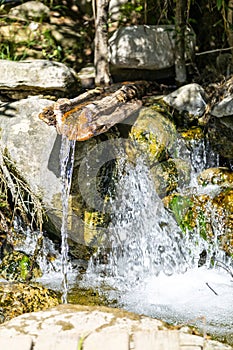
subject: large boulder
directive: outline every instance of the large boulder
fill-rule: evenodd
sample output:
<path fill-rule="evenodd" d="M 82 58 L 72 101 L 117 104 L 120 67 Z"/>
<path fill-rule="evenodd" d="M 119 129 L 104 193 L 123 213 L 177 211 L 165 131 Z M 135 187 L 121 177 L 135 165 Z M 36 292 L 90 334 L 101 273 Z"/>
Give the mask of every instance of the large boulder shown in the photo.
<path fill-rule="evenodd" d="M 206 107 L 206 104 L 205 99 L 206 99 L 204 90 L 200 85 L 195 83 L 191 83 L 183 86 L 164 97 L 163 100 L 170 106 L 176 109 L 181 112 L 187 112 L 191 115 L 199 117 L 203 115 L 205 111 Z"/>
<path fill-rule="evenodd" d="M 60 138 L 57 134 L 56 130 L 39 120 L 38 115 L 41 110 L 52 103 L 52 101 L 35 97 L 0 105 L 0 117 L 1 138 L 0 142 L 1 148 L 1 152 L 8 157 L 10 161 L 14 164 L 19 174 L 28 184 L 33 192 L 42 199 L 46 208 L 50 208 L 51 215 L 55 215 L 55 208 L 59 209 L 59 214 L 61 207 L 60 201 L 61 193 L 61 183 L 59 178 L 60 174 L 59 164 Z"/>
<path fill-rule="evenodd" d="M 232 350 L 231 346 L 197 335 L 191 334 L 189 327 L 183 327 L 179 330 L 173 330 L 161 321 L 148 317 L 138 315 L 122 310 L 113 308 L 85 306 L 68 304 L 69 305 L 60 305 L 44 311 L 22 315 L 14 319 L 7 322 L 0 326 L 0 344 L 1 348 L 12 348 L 12 344 L 21 344 L 26 342 L 28 350 L 32 345 L 32 341 L 35 345 L 35 349 L 64 349 L 62 348 L 77 349 L 81 348 L 88 349 L 110 349 L 114 347 L 118 349 L 161 348 L 201 348 L 205 347 L 209 350 Z"/>
<path fill-rule="evenodd" d="M 60 237 L 60 232 L 62 220 L 62 182 L 60 176 L 60 152 L 62 140 L 61 135 L 58 135 L 55 128 L 49 126 L 39 119 L 38 115 L 43 109 L 53 103 L 52 101 L 36 96 L 9 103 L 2 103 L 0 106 L 0 126 L 1 130 L 0 151 L 6 160 L 14 165 L 19 178 L 26 182 L 32 193 L 41 199 L 49 219 L 46 226 L 46 230 Z M 86 210 L 92 211 L 96 209 L 100 210 L 104 201 L 100 196 L 96 184 L 99 169 L 110 159 L 106 159 L 109 155 L 109 146 L 114 150 L 114 141 L 111 147 L 109 142 L 103 142 L 103 147 L 98 147 L 98 143 L 108 139 L 107 133 L 103 139 L 100 137 L 93 138 L 87 141 L 76 143 L 75 162 L 71 190 L 68 207 L 68 236 L 71 253 L 78 257 L 87 258 L 90 251 L 86 247 L 87 242 L 84 237 L 86 231 L 92 223 L 85 222 Z M 100 201 L 100 206 L 94 198 L 97 196 Z M 102 158 L 102 163 L 97 161 L 96 157 Z M 114 159 L 115 155 L 111 155 L 110 160 Z M 102 226 L 99 222 L 100 230 L 102 230 Z"/>
<path fill-rule="evenodd" d="M 74 71 L 63 64 L 58 62 L 54 62 L 46 60 L 27 60 L 18 62 L 5 60 L 0 60 L 0 93 L 14 99 L 19 99 L 24 98 L 30 95 L 36 95 L 40 94 L 47 95 L 54 95 L 58 97 L 66 96 L 72 96 L 77 95 L 79 87 L 79 83 Z"/>
<path fill-rule="evenodd" d="M 44 20 L 49 19 L 50 11 L 48 7 L 39 1 L 28 1 L 24 3 L 10 9 L 9 14 L 12 17 L 17 17 L 18 19 L 27 20 L 40 21 Z"/>
<path fill-rule="evenodd" d="M 137 75 L 142 69 L 144 75 L 138 78 L 145 79 L 146 70 L 148 72 L 148 79 L 152 79 L 154 72 L 168 70 L 166 74 L 170 73 L 174 74 L 175 73 L 171 70 L 175 63 L 175 27 L 172 25 L 160 25 L 156 26 L 138 25 L 134 26 L 122 27 L 115 31 L 109 40 L 109 56 L 112 74 L 115 76 L 118 74 L 126 74 L 128 70 L 130 71 L 133 79 L 138 79 Z M 186 55 L 189 56 L 193 54 L 195 45 L 195 37 L 194 33 L 187 29 L 186 43 L 187 49 Z M 160 76 L 155 74 L 154 78 Z M 123 69 L 123 73 L 119 71 Z"/>

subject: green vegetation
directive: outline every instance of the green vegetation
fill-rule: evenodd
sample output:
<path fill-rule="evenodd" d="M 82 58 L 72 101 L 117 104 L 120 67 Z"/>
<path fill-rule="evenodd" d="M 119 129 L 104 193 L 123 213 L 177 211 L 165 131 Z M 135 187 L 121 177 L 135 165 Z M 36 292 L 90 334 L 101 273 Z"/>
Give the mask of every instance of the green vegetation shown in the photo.
<path fill-rule="evenodd" d="M 174 195 L 171 200 L 169 204 L 169 206 L 173 213 L 178 224 L 181 228 L 183 232 L 185 232 L 192 229 L 192 222 L 193 216 L 192 211 L 192 207 L 194 203 L 188 198 L 180 195 Z"/>

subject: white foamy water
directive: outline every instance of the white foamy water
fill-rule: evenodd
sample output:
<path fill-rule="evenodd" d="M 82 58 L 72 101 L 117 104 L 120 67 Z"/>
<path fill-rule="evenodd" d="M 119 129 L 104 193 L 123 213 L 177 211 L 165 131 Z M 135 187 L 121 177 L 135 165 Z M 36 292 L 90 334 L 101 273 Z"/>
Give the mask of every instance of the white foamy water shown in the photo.
<path fill-rule="evenodd" d="M 216 334 L 232 335 L 233 325 L 233 305 L 232 301 L 233 293 L 233 281 L 231 276 L 223 270 L 213 269 L 208 269 L 204 267 L 189 270 L 183 274 L 176 274 L 169 276 L 162 274 L 156 277 L 152 276 L 148 277 L 134 288 L 121 294 L 119 301 L 120 305 L 131 311 L 141 314 L 145 314 L 153 317 L 160 318 L 170 323 L 181 324 L 191 324 L 198 325 L 203 332 L 209 332 Z"/>

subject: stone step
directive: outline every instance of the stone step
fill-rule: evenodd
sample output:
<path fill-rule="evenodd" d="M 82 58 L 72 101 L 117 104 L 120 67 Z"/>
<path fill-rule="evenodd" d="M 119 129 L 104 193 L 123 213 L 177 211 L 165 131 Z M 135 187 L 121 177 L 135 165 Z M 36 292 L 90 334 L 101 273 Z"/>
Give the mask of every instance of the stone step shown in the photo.
<path fill-rule="evenodd" d="M 147 331 L 148 330 L 140 331 L 135 330 L 132 335 L 127 330 L 116 328 L 104 328 L 85 335 L 69 334 L 65 332 L 60 334 L 51 334 L 45 331 L 34 340 L 30 335 L 4 336 L 0 337 L 0 350 L 84 350 L 156 350 L 201 350 L 204 348 L 207 350 L 211 350 L 232 349 L 232 348 L 220 343 L 214 344 L 210 342 L 205 342 L 203 337 L 184 333 L 173 330 Z"/>
<path fill-rule="evenodd" d="M 33 350 L 77 350 L 79 349 L 78 345 L 79 343 L 80 337 L 76 336 L 70 336 L 70 337 L 64 334 L 52 335 L 48 333 L 49 334 L 44 334 L 39 336 L 36 341 L 36 344 L 34 345 Z"/>
<path fill-rule="evenodd" d="M 3 350 L 31 350 L 33 345 L 32 337 L 28 335 L 19 335 L 17 336 L 11 337 L 7 336 L 3 337 L 0 338 L 0 349 Z"/>
<path fill-rule="evenodd" d="M 129 336 L 127 331 L 121 330 L 119 328 L 115 329 L 111 329 L 105 328 L 107 329 L 104 329 L 100 332 L 95 332 L 91 334 L 85 339 L 83 349 L 81 350 L 128 350 L 130 349 L 129 344 Z"/>
<path fill-rule="evenodd" d="M 135 350 L 151 350 L 155 349 L 164 350 L 180 350 L 180 344 L 179 333 L 175 331 L 164 331 L 160 330 L 162 331 L 147 332 L 143 331 L 137 332 L 134 333 L 133 338 L 135 346 Z M 192 348 L 189 349 L 192 350 Z"/>

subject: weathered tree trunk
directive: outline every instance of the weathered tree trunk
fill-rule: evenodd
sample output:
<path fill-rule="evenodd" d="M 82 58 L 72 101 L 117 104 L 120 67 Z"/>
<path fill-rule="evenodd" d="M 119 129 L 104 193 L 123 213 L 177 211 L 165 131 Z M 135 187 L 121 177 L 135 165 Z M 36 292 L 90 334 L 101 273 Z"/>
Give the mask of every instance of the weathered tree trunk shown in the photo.
<path fill-rule="evenodd" d="M 94 62 L 96 73 L 95 82 L 96 86 L 108 86 L 110 83 L 110 77 L 108 57 L 108 16 L 109 0 L 95 0 L 95 4 L 96 6 L 94 15 L 95 17 L 95 43 L 94 58 Z"/>
<path fill-rule="evenodd" d="M 227 17 L 227 34 L 228 42 L 231 48 L 232 46 L 233 48 L 233 0 L 229 0 L 228 2 Z M 232 62 L 230 63 L 233 63 L 233 49 L 231 49 L 232 57 Z M 227 75 L 230 75 L 230 73 L 229 71 Z"/>
<path fill-rule="evenodd" d="M 58 133 L 65 135 L 71 140 L 84 141 L 105 132 L 114 125 L 124 120 L 140 108 L 142 104 L 141 99 L 148 89 L 153 84 L 143 81 L 139 82 L 125 84 L 119 88 L 119 85 L 113 86 L 109 88 L 110 92 L 108 95 L 104 94 L 102 99 L 96 100 L 100 90 L 90 91 L 71 100 L 67 99 L 60 99 L 53 105 L 44 109 L 42 113 L 38 117 L 48 124 L 56 127 Z"/>
<path fill-rule="evenodd" d="M 175 57 L 175 66 L 176 80 L 178 85 L 182 85 L 186 82 L 187 78 L 186 68 L 185 61 L 185 33 L 187 6 L 187 0 L 176 0 L 176 13 L 175 17 L 176 27 L 176 36 Z"/>

